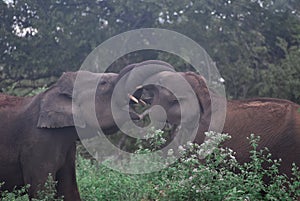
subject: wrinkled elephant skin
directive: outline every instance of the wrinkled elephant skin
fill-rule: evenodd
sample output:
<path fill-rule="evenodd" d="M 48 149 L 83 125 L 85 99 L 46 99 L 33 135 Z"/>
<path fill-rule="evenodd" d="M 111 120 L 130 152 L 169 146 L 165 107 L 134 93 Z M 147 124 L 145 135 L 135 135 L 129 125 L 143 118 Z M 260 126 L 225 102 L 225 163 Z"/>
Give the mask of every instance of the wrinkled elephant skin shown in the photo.
<path fill-rule="evenodd" d="M 37 192 L 47 179 L 49 172 L 57 182 L 57 191 L 59 196 L 64 196 L 64 200 L 69 201 L 73 201 L 80 200 L 80 196 L 78 191 L 75 174 L 75 162 L 76 142 L 79 138 L 77 134 L 74 122 L 75 116 L 79 129 L 94 128 L 98 122 L 103 130 L 110 133 L 117 130 L 112 117 L 110 109 L 111 94 L 118 74 L 108 73 L 102 74 L 82 71 L 72 72 L 64 73 L 58 81 L 46 91 L 32 97 L 17 97 L 0 94 L 0 182 L 5 182 L 0 190 L 12 190 L 15 186 L 19 187 L 30 183 L 29 194 L 30 198 L 35 197 Z M 90 115 L 85 107 L 89 105 L 88 102 L 89 93 L 94 93 L 89 86 L 98 83 L 95 98 L 96 101 L 95 108 L 98 120 L 90 119 Z M 80 86 L 75 93 L 73 89 L 76 76 L 80 73 L 84 79 L 81 80 Z M 77 97 L 73 98 L 73 111 L 72 108 L 72 95 Z"/>

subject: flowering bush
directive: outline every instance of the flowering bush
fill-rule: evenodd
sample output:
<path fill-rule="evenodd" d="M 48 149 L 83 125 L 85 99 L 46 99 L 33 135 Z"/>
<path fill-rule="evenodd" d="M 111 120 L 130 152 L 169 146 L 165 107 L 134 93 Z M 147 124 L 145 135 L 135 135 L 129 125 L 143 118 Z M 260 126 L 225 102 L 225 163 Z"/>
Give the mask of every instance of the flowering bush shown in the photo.
<path fill-rule="evenodd" d="M 286 176 L 279 173 L 280 160 L 271 160 L 271 155 L 267 149 L 257 150 L 257 146 L 260 138 L 250 134 L 249 142 L 252 147 L 250 154 L 250 161 L 246 163 L 240 163 L 236 160 L 234 151 L 225 147 L 220 147 L 221 142 L 231 137 L 226 134 L 207 132 L 207 140 L 201 145 L 190 143 L 177 147 L 183 156 L 174 163 L 159 171 L 146 174 L 125 174 L 110 169 L 96 161 L 85 159 L 78 155 L 77 160 L 77 177 L 82 200 L 86 201 L 99 200 L 111 200 L 150 201 L 154 200 L 165 201 L 173 200 L 184 201 L 188 200 L 211 201 L 219 200 L 230 201 L 278 200 L 296 200 L 300 195 L 300 173 L 299 168 L 294 165 L 293 170 L 293 177 L 289 179 Z M 165 141 L 160 139 L 165 137 L 162 130 L 155 131 L 151 130 L 148 139 L 147 147 L 145 149 L 141 143 L 136 153 L 148 153 L 162 146 Z M 26 190 L 21 192 L 17 191 L 17 196 L 5 191 L 1 200 L 28 200 L 27 196 L 22 195 Z M 48 185 L 50 190 L 40 195 L 40 200 L 49 200 L 54 199 L 53 188 L 55 184 L 53 181 Z M 132 166 L 138 168 L 143 163 L 147 162 L 151 158 L 147 158 L 143 160 L 133 160 Z M 175 150 L 169 150 L 168 157 L 171 157 Z M 271 178 L 267 185 L 262 178 Z M 269 163 L 268 168 L 263 169 L 263 163 Z M 157 162 L 154 160 L 148 163 L 155 166 Z"/>

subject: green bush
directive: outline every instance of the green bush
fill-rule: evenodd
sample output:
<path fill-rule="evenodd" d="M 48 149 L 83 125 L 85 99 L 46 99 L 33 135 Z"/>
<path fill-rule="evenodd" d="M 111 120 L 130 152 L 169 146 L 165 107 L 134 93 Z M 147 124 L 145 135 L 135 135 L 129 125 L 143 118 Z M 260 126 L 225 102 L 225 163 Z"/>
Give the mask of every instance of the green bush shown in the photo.
<path fill-rule="evenodd" d="M 116 200 L 116 201 L 123 200 L 141 200 L 146 199 L 148 195 L 156 194 L 153 192 L 154 186 L 150 179 L 141 175 L 129 175 L 120 173 L 116 171 L 110 169 L 103 165 L 99 165 L 93 161 L 86 159 L 79 156 L 77 161 L 78 163 L 77 173 L 77 177 L 81 195 L 82 200 L 107 200 L 111 201 Z"/>
<path fill-rule="evenodd" d="M 29 201 L 28 195 L 26 194 L 27 192 L 28 186 L 26 187 L 24 187 L 20 189 L 16 189 L 12 192 L 5 191 L 1 192 L 0 199 L 1 197 L 1 201 L 13 201 L 11 200 L 18 201 Z M 0 186 L 3 185 L 2 183 Z"/>
<path fill-rule="evenodd" d="M 221 148 L 216 145 L 230 137 L 227 135 L 209 132 L 207 134 L 210 139 L 200 146 L 196 144 L 190 143 L 186 146 L 181 148 L 183 152 L 183 156 L 175 163 L 160 171 L 149 174 L 135 175 L 123 174 L 108 168 L 103 165 L 96 165 L 91 161 L 79 157 L 78 164 L 78 177 L 80 189 L 83 200 L 172 200 L 199 200 L 203 201 L 228 200 L 295 200 L 300 194 L 300 173 L 298 168 L 294 165 L 293 172 L 293 178 L 289 179 L 284 175 L 278 174 L 278 168 L 280 165 L 280 161 L 276 161 L 270 159 L 271 156 L 266 149 L 262 150 L 257 150 L 257 145 L 259 142 L 259 137 L 250 136 L 249 140 L 252 147 L 251 153 L 251 161 L 247 163 L 239 164 L 236 159 L 233 151 L 227 148 Z M 162 135 L 161 131 L 157 131 L 153 139 L 149 139 L 145 150 L 141 146 L 137 153 L 147 153 L 152 150 L 149 145 L 153 145 L 153 151 L 164 141 L 157 138 Z M 267 176 L 271 179 L 267 186 L 262 179 Z M 263 163 L 270 164 L 269 168 L 263 169 Z M 206 157 L 204 162 L 200 159 Z M 142 159 L 140 163 L 146 163 Z"/>
<path fill-rule="evenodd" d="M 135 175 L 123 174 L 108 168 L 95 162 L 78 157 L 78 180 L 83 200 L 214 200 L 295 200 L 300 194 L 300 171 L 295 165 L 293 169 L 294 174 L 290 181 L 285 175 L 277 173 L 280 165 L 280 161 L 274 161 L 270 159 L 271 156 L 266 149 L 262 150 L 257 150 L 257 145 L 259 142 L 259 137 L 250 136 L 249 140 L 252 147 L 251 153 L 251 161 L 247 163 L 239 164 L 236 159 L 233 151 L 227 148 L 223 148 L 216 146 L 221 142 L 231 136 L 215 133 L 206 133 L 210 139 L 200 146 L 196 144 L 191 143 L 181 148 L 183 152 L 183 156 L 175 163 L 160 171 L 149 174 Z M 158 139 L 162 135 L 161 131 L 155 131 L 144 148 L 142 141 L 137 152 L 138 153 L 148 153 L 158 148 L 164 140 Z M 262 179 L 267 176 L 271 179 L 267 186 Z M 137 166 L 146 163 L 142 157 L 139 165 L 135 158 L 135 162 Z M 268 162 L 270 168 L 264 169 L 262 164 Z M 149 148 L 149 144 L 152 145 L 153 149 Z M 204 162 L 200 159 L 206 157 Z M 156 161 L 152 161 L 154 165 Z"/>
<path fill-rule="evenodd" d="M 85 159 L 78 154 L 77 159 L 77 178 L 82 200 L 87 201 L 99 200 L 148 201 L 157 200 L 161 201 L 178 200 L 200 200 L 198 201 L 235 200 L 247 201 L 256 200 L 267 200 L 271 201 L 280 200 L 296 200 L 300 195 L 300 173 L 299 168 L 294 165 L 293 170 L 293 177 L 289 179 L 284 175 L 279 173 L 280 160 L 271 160 L 271 154 L 265 149 L 261 150 L 257 150 L 257 146 L 259 142 L 259 138 L 252 135 L 248 138 L 252 148 L 250 154 L 251 162 L 243 163 L 238 163 L 235 157 L 235 153 L 228 148 L 223 148 L 218 146 L 222 141 L 227 139 L 231 136 L 210 132 L 206 134 L 209 139 L 201 145 L 190 143 L 179 148 L 183 156 L 180 159 L 166 168 L 159 171 L 147 174 L 124 174 L 106 167 L 104 164 L 99 164 L 96 160 Z M 145 150 L 142 143 L 137 153 L 148 153 L 158 148 L 164 140 L 160 140 L 159 136 L 163 137 L 161 130 L 151 134 Z M 55 200 L 54 193 L 55 182 L 50 177 L 44 191 L 39 196 L 39 200 Z M 4 192 L 2 200 L 28 200 L 25 188 L 20 191 L 16 191 L 15 194 Z M 263 180 L 266 176 L 270 178 L 269 184 L 265 184 Z M 143 160 L 133 160 L 135 165 L 139 166 L 138 162 L 145 163 Z M 262 168 L 265 163 L 269 164 L 268 168 Z M 156 161 L 151 161 L 154 166 Z M 152 149 L 149 145 L 154 145 Z"/>
<path fill-rule="evenodd" d="M 249 163 L 239 164 L 235 158 L 233 151 L 227 148 L 217 148 L 207 155 L 205 163 L 201 163 L 198 158 L 203 152 L 202 147 L 192 143 L 187 149 L 187 155 L 171 167 L 161 172 L 165 182 L 158 186 L 161 192 L 164 192 L 164 196 L 157 198 L 161 200 L 239 200 L 293 200 L 300 196 L 300 177 L 299 170 L 294 166 L 294 176 L 290 182 L 286 176 L 278 174 L 279 161 L 273 161 L 270 159 L 271 155 L 266 153 L 266 150 L 256 150 L 258 139 L 251 135 L 249 139 L 253 148 L 251 151 L 251 160 Z M 264 176 L 269 176 L 271 180 L 267 186 L 263 181 Z M 272 165 L 267 169 L 263 169 L 262 164 L 266 162 Z"/>
<path fill-rule="evenodd" d="M 38 191 L 37 194 L 37 198 L 31 200 L 34 201 L 62 201 L 62 198 L 56 198 L 56 191 L 55 186 L 57 182 L 53 180 L 53 178 L 50 173 L 44 185 L 43 190 Z M 29 201 L 28 192 L 29 185 L 26 186 L 19 189 L 16 189 L 12 192 L 5 191 L 1 193 L 0 197 L 1 199 L 1 201 Z"/>

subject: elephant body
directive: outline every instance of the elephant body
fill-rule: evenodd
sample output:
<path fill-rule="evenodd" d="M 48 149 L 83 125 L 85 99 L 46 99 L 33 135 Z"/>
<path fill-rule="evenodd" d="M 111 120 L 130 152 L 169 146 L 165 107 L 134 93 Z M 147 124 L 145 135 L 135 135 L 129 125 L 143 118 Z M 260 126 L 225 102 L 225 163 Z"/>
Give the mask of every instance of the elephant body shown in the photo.
<path fill-rule="evenodd" d="M 185 72 L 163 71 L 158 73 L 154 73 L 149 77 L 145 78 L 141 84 L 145 93 L 152 94 L 151 106 L 142 116 L 143 117 L 148 113 L 153 117 L 158 117 L 156 120 L 160 121 L 159 114 L 152 114 L 156 112 L 151 110 L 152 106 L 159 105 L 165 110 L 167 122 L 175 126 L 184 127 L 197 118 L 200 112 L 197 133 L 193 141 L 199 144 L 204 143 L 205 137 L 204 132 L 209 131 L 216 131 L 230 134 L 231 138 L 223 143 L 224 146 L 232 148 L 236 153 L 238 161 L 244 162 L 249 160 L 249 152 L 251 148 L 247 139 L 252 133 L 261 137 L 258 149 L 266 147 L 270 150 L 273 159 L 282 158 L 281 172 L 291 176 L 292 162 L 300 168 L 300 106 L 287 100 L 267 98 L 262 98 L 243 100 L 227 100 L 208 88 L 205 78 L 198 74 L 193 72 Z M 182 82 L 177 81 L 178 76 L 182 77 L 188 82 L 192 89 L 192 92 L 188 89 L 182 89 Z M 178 89 L 178 91 L 183 91 L 181 97 L 179 97 L 170 92 L 170 88 Z M 192 96 L 196 97 L 198 104 L 193 100 Z M 176 128 L 171 135 L 176 135 Z M 223 110 L 227 106 L 227 110 Z"/>
<path fill-rule="evenodd" d="M 58 81 L 46 91 L 31 97 L 17 97 L 0 94 L 0 183 L 5 182 L 0 190 L 13 190 L 13 188 L 23 186 L 29 183 L 29 197 L 34 199 L 38 190 L 42 189 L 50 173 L 53 178 L 57 183 L 56 187 L 58 196 L 64 196 L 64 200 L 69 201 L 75 201 L 80 199 L 76 181 L 75 168 L 76 143 L 79 139 L 76 129 L 87 129 L 90 131 L 97 131 L 99 124 L 104 131 L 113 132 L 117 129 L 111 113 L 111 96 L 117 76 L 117 74 L 105 73 L 106 74 L 83 72 L 74 72 L 64 73 Z M 90 108 L 93 103 L 95 106 L 96 120 L 91 118 Z M 74 87 L 76 78 L 80 73 L 81 79 L 80 84 L 76 91 Z M 91 98 L 93 93 L 95 98 Z"/>
<path fill-rule="evenodd" d="M 258 99 L 238 100 L 227 101 L 227 109 L 225 122 L 223 132 L 228 133 L 233 137 L 223 144 L 233 149 L 237 154 L 237 160 L 244 162 L 248 160 L 250 147 L 249 142 L 246 138 L 249 134 L 253 133 L 261 137 L 260 138 L 258 149 L 265 147 L 267 147 L 272 155 L 272 158 L 277 159 L 282 159 L 282 164 L 280 167 L 281 172 L 291 176 L 292 163 L 294 163 L 300 168 L 300 114 L 299 110 L 300 106 L 287 100 L 267 98 L 256 98 Z"/>
<path fill-rule="evenodd" d="M 15 186 L 20 187 L 26 184 L 30 184 L 29 194 L 32 198 L 40 187 L 46 182 L 49 172 L 58 183 L 57 188 L 59 195 L 64 195 L 65 200 L 80 200 L 79 193 L 77 187 L 75 173 L 75 164 L 76 142 L 78 138 L 74 127 L 68 127 L 52 129 L 38 128 L 35 122 L 39 121 L 37 115 L 40 111 L 40 103 L 43 96 L 42 94 L 32 97 L 26 98 L 14 97 L 1 94 L 0 97 L 0 139 L 0 181 L 5 182 L 1 189 L 12 190 Z"/>

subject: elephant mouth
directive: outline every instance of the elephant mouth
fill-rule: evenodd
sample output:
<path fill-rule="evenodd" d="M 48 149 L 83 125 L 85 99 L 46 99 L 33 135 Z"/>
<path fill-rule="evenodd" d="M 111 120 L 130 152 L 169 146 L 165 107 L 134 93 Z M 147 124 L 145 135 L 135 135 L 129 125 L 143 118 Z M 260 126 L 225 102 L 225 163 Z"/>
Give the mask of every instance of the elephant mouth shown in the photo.
<path fill-rule="evenodd" d="M 106 128 L 101 127 L 102 132 L 106 135 L 110 135 L 114 134 L 119 131 L 119 127 L 115 124 L 114 126 L 110 127 L 104 127 Z M 132 111 L 129 111 L 129 115 L 131 119 L 131 120 L 136 121 L 137 121 L 141 120 L 140 115 Z"/>
<path fill-rule="evenodd" d="M 149 122 L 150 116 L 149 116 L 151 109 L 153 97 L 147 97 L 147 100 L 140 98 L 132 96 L 128 96 L 133 103 L 135 104 L 131 104 L 130 111 L 131 111 L 130 115 L 131 115 L 132 120 L 138 120 L 137 122 L 142 123 L 140 124 L 136 124 L 140 126 L 145 126 L 149 125 Z M 160 122 L 165 124 L 164 125 L 162 131 L 167 132 L 171 140 L 175 138 L 176 137 L 185 139 L 185 137 L 180 135 L 183 132 L 187 132 L 189 137 L 191 131 L 192 132 L 197 128 L 197 124 L 195 124 L 189 121 L 188 122 L 184 121 L 175 121 L 171 119 L 161 119 L 159 118 L 155 120 L 158 121 L 163 120 Z M 142 112 L 138 113 L 135 111 L 136 106 L 142 108 Z"/>
<path fill-rule="evenodd" d="M 111 135 L 116 133 L 119 129 L 117 126 L 112 126 L 114 127 L 107 128 L 103 128 L 101 129 L 104 134 L 107 135 Z"/>
<path fill-rule="evenodd" d="M 137 113 L 132 111 L 129 111 L 129 113 L 131 120 L 141 120 L 141 116 Z"/>

